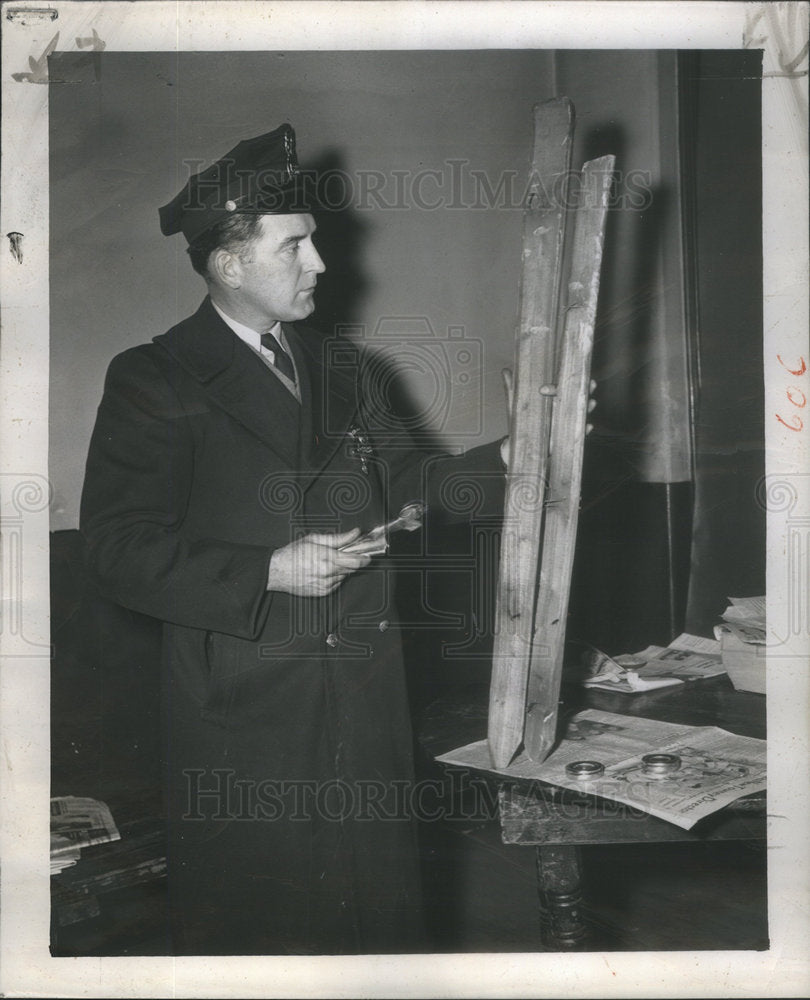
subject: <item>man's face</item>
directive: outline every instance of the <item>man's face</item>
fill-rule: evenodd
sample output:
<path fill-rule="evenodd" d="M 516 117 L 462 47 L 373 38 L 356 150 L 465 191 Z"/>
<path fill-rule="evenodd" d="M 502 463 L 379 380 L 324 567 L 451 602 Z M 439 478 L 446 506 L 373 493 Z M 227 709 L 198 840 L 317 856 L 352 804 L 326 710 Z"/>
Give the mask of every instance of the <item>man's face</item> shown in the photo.
<path fill-rule="evenodd" d="M 260 232 L 241 259 L 241 283 L 235 294 L 245 315 L 250 317 L 255 328 L 272 325 L 275 321 L 291 322 L 307 318 L 314 310 L 314 292 L 318 275 L 326 269 L 312 241 L 316 226 L 310 214 L 288 215 L 265 215 L 260 218 Z"/>

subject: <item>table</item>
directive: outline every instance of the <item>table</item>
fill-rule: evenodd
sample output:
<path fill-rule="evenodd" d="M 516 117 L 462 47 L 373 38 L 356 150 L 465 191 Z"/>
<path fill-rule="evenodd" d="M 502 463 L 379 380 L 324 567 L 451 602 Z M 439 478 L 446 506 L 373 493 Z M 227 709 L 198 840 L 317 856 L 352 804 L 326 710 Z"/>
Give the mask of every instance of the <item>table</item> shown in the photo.
<path fill-rule="evenodd" d="M 766 793 L 746 796 L 702 820 L 688 831 L 622 804 L 539 781 L 491 775 L 481 771 L 482 778 L 497 784 L 502 841 L 507 844 L 535 846 L 536 854 L 542 941 L 547 948 L 570 950 L 587 947 L 588 929 L 582 915 L 583 883 L 581 851 L 589 845 L 715 840 L 754 840 L 766 837 Z M 718 726 L 739 735 L 764 739 L 766 734 L 765 696 L 734 689 L 726 675 L 714 678 L 634 695 L 563 685 L 560 712 L 561 718 L 587 708 L 681 724 Z M 433 702 L 426 711 L 420 727 L 420 743 L 431 758 L 486 737 L 488 687 L 476 684 Z"/>

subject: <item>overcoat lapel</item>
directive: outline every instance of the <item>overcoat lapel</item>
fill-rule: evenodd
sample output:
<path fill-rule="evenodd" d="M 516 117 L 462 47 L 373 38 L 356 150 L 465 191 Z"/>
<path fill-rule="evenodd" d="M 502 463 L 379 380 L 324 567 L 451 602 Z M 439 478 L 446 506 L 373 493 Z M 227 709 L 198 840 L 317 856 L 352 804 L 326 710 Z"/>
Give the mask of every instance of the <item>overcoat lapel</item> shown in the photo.
<path fill-rule="evenodd" d="M 315 474 L 325 466 L 338 448 L 346 445 L 348 432 L 358 407 L 355 381 L 339 370 L 327 365 L 324 355 L 326 342 L 321 334 L 306 327 L 289 327 L 285 325 L 284 331 L 300 376 L 302 423 L 300 460 L 303 468 Z"/>
<path fill-rule="evenodd" d="M 257 355 L 230 330 L 206 298 L 196 313 L 164 334 L 154 338 L 154 342 L 165 350 L 198 381 L 211 401 L 280 454 L 289 463 L 295 466 L 298 455 L 298 443 L 301 407 Z"/>

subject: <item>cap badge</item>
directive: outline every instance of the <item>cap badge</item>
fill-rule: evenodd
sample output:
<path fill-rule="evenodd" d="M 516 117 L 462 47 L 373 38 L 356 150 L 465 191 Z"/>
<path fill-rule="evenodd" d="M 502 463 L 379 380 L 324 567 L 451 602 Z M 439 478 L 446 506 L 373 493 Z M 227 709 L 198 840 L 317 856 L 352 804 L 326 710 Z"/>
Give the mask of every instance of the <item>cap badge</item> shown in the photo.
<path fill-rule="evenodd" d="M 283 140 L 284 151 L 286 163 L 285 165 L 287 176 L 292 177 L 300 174 L 300 169 L 297 162 L 294 133 L 289 129 L 284 131 Z"/>

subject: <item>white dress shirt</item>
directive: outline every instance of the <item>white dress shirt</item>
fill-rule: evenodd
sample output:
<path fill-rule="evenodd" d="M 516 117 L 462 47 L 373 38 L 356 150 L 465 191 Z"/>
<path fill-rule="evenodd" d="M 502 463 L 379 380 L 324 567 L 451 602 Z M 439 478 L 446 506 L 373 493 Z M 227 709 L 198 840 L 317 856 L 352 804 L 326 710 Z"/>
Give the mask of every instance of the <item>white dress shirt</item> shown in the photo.
<path fill-rule="evenodd" d="M 289 356 L 294 368 L 295 364 L 283 334 L 281 323 L 277 321 L 272 327 L 265 331 L 258 332 L 227 315 L 212 299 L 214 309 L 234 333 L 267 363 L 270 369 L 282 383 L 296 398 L 300 403 L 300 391 L 297 384 L 289 379 L 275 367 L 275 355 L 273 351 L 262 346 L 261 341 L 262 332 L 270 333 Z"/>

